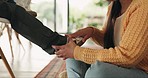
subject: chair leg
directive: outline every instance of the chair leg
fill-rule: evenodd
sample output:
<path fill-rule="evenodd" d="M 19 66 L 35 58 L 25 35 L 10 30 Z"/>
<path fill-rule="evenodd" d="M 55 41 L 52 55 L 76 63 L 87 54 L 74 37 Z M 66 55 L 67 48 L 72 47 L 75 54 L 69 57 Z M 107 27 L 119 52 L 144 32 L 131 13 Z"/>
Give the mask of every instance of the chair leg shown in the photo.
<path fill-rule="evenodd" d="M 14 58 L 14 56 L 12 47 L 11 38 L 12 40 L 10 33 L 10 29 L 8 25 L 9 24 L 5 24 L 5 25 L 7 29 L 8 36 L 9 40 L 10 48 L 12 56 L 13 60 Z"/>
<path fill-rule="evenodd" d="M 15 78 L 14 74 L 9 64 L 8 63 L 7 59 L 6 59 L 4 54 L 3 53 L 2 49 L 0 47 L 0 52 L 1 58 L 3 61 L 8 71 L 11 76 L 11 78 Z"/>

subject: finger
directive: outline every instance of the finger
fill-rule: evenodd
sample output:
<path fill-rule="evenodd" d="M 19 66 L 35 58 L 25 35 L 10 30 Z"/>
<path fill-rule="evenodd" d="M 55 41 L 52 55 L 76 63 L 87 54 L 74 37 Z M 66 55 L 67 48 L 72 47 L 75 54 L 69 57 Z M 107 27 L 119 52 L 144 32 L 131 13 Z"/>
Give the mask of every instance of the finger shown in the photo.
<path fill-rule="evenodd" d="M 81 36 L 81 33 L 76 32 L 68 35 L 68 36 L 72 38 L 77 38 L 75 37 Z"/>
<path fill-rule="evenodd" d="M 85 42 L 89 37 L 87 35 L 83 37 L 85 38 L 82 39 L 82 42 Z"/>
<path fill-rule="evenodd" d="M 57 55 L 58 58 L 63 58 L 63 56 L 61 55 Z"/>
<path fill-rule="evenodd" d="M 59 58 L 63 58 L 63 56 L 56 56 Z"/>
<path fill-rule="evenodd" d="M 63 56 L 63 55 L 57 52 L 55 53 L 57 57 L 62 58 Z"/>
<path fill-rule="evenodd" d="M 66 60 L 68 58 L 63 58 L 63 60 Z"/>
<path fill-rule="evenodd" d="M 74 38 L 71 37 L 67 37 L 67 42 L 68 42 Z"/>
<path fill-rule="evenodd" d="M 61 55 L 61 52 L 58 51 L 54 53 L 57 55 Z"/>
<path fill-rule="evenodd" d="M 74 43 L 74 44 L 76 43 L 72 40 L 70 40 L 69 43 Z"/>
<path fill-rule="evenodd" d="M 60 49 L 61 50 L 58 50 L 55 54 L 60 57 L 62 56 L 63 58 L 65 55 L 65 51 Z"/>
<path fill-rule="evenodd" d="M 58 46 L 52 45 L 52 49 L 53 47 L 56 51 L 57 50 L 64 48 L 62 46 Z"/>
<path fill-rule="evenodd" d="M 68 57 L 65 56 L 67 55 L 61 54 L 57 54 L 55 55 L 59 58 L 63 58 L 63 59 Z"/>

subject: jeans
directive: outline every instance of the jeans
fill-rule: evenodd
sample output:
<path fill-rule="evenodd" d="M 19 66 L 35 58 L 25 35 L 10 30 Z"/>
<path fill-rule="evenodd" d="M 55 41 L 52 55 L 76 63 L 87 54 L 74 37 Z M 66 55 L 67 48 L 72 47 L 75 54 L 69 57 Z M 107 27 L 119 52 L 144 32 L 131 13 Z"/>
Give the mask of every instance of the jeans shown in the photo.
<path fill-rule="evenodd" d="M 4 18 L 9 20 L 13 29 L 20 34 L 32 42 L 39 46 L 48 53 L 53 55 L 55 50 L 50 46 L 55 45 L 61 45 L 66 44 L 67 40 L 67 37 L 60 35 L 56 32 L 54 32 L 49 28 L 48 28 L 41 23 L 38 19 L 32 16 L 23 8 L 13 3 L 5 2 L 7 1 L 0 0 L 0 17 Z"/>
<path fill-rule="evenodd" d="M 66 60 L 66 68 L 67 70 L 68 78 L 148 78 L 148 74 L 142 70 L 135 68 L 126 68 L 111 64 L 97 61 L 96 63 L 90 65 L 80 61 L 73 59 L 70 58 Z"/>

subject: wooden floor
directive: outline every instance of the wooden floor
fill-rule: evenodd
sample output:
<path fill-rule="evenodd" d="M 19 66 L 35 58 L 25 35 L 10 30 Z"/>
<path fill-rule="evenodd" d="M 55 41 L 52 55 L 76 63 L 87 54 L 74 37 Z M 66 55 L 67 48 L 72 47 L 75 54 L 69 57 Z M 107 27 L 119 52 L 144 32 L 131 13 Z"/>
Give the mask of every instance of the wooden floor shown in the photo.
<path fill-rule="evenodd" d="M 33 55 L 35 54 L 31 53 L 31 55 L 30 55 L 26 53 L 24 57 L 22 59 L 21 57 L 17 59 L 11 60 L 12 59 L 8 59 L 8 61 L 11 66 L 16 77 L 17 78 L 33 78 L 47 65 L 51 60 L 54 56 L 50 56 L 43 53 L 40 53 L 37 57 Z M 0 78 L 10 78 L 8 71 L 7 71 L 5 66 L 2 60 L 0 60 Z"/>
<path fill-rule="evenodd" d="M 45 52 L 39 47 L 38 46 L 33 44 L 33 46 L 31 50 L 29 52 L 28 44 L 29 46 L 29 44 L 28 40 L 27 40 L 23 38 L 21 38 L 23 45 L 25 49 L 25 52 L 22 47 L 18 45 L 17 41 L 14 36 L 13 38 L 14 38 L 12 42 L 13 46 L 14 55 L 14 59 L 12 59 L 11 54 L 10 48 L 9 46 L 9 42 L 7 36 L 7 34 L 6 33 L 2 34 L 5 36 L 0 37 L 0 46 L 2 49 L 10 65 L 11 66 L 16 77 L 17 78 L 34 78 L 48 63 L 56 56 L 54 55 L 50 55 Z M 2 60 L 0 58 L 0 78 L 10 78 L 10 76 Z"/>

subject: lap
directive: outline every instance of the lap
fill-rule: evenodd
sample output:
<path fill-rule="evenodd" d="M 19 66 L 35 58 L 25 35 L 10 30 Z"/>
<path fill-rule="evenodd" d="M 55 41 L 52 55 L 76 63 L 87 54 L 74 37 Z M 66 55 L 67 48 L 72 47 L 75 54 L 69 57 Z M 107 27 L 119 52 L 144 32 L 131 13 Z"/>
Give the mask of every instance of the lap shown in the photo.
<path fill-rule="evenodd" d="M 66 60 L 66 65 L 67 73 L 69 78 L 84 78 L 85 74 L 87 70 L 90 66 L 90 65 L 85 63 L 81 61 L 78 61 L 74 59 L 69 58 L 69 59 Z"/>
<path fill-rule="evenodd" d="M 85 78 L 91 78 L 89 77 L 94 78 L 148 78 L 148 74 L 143 71 L 139 69 L 133 68 L 126 68 L 111 64 L 102 62 L 96 62 L 96 63 L 91 65 L 91 68 L 90 66 L 86 73 Z"/>
<path fill-rule="evenodd" d="M 67 59 L 66 61 L 66 65 L 68 76 L 68 77 L 81 78 L 85 78 L 83 77 L 88 78 L 148 78 L 148 74 L 143 71 L 139 69 L 133 68 L 126 68 L 111 64 L 107 63 L 101 62 L 98 61 L 90 66 L 90 65 L 80 61 L 73 59 Z"/>

